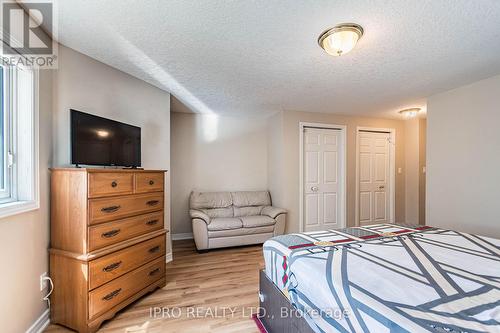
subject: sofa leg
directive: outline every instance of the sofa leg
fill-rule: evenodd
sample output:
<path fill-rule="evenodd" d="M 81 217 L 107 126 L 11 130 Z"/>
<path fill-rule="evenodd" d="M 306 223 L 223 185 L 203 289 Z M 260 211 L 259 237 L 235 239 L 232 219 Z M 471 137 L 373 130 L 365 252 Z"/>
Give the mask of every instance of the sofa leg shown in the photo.
<path fill-rule="evenodd" d="M 198 254 L 202 254 L 207 253 L 210 251 L 208 249 L 200 250 L 197 249 Z"/>

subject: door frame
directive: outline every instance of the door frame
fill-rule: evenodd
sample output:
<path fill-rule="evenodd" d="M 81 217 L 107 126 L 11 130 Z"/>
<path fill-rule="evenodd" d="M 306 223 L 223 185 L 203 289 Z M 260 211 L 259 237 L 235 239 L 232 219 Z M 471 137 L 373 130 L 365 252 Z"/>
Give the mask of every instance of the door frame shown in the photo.
<path fill-rule="evenodd" d="M 389 223 L 395 223 L 395 197 L 396 169 L 395 165 L 396 139 L 396 128 L 386 128 L 364 127 L 358 126 L 356 129 L 356 133 L 355 137 L 356 141 L 356 166 L 355 171 L 356 173 L 355 177 L 356 181 L 355 188 L 355 225 L 360 227 L 359 214 L 359 133 L 363 131 L 368 131 L 386 133 L 390 134 L 390 138 L 391 142 L 389 151 L 390 155 L 390 164 L 389 169 L 390 175 L 389 179 L 390 199 L 390 210 Z"/>
<path fill-rule="evenodd" d="M 347 154 L 347 126 L 343 125 L 322 123 L 299 122 L 299 203 L 299 231 L 303 233 L 305 228 L 304 223 L 304 183 L 304 174 L 303 176 L 304 168 L 304 131 L 306 127 L 321 129 L 335 129 L 340 130 L 340 135 L 342 142 L 341 147 L 342 151 L 341 155 L 342 163 L 340 163 L 341 171 L 339 179 L 341 184 L 342 192 L 341 198 L 342 202 L 340 206 L 342 223 L 343 227 L 347 226 L 346 212 L 347 202 L 347 181 L 346 176 Z"/>

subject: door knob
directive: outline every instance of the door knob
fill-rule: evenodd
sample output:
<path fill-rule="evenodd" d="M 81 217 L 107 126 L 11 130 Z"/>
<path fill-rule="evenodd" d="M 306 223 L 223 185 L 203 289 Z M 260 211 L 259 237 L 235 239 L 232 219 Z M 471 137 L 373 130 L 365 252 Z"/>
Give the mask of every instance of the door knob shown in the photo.
<path fill-rule="evenodd" d="M 378 187 L 380 190 L 385 189 L 385 186 L 382 185 Z"/>
<path fill-rule="evenodd" d="M 311 191 L 316 192 L 320 189 L 316 186 L 312 186 L 314 187 L 311 187 Z"/>

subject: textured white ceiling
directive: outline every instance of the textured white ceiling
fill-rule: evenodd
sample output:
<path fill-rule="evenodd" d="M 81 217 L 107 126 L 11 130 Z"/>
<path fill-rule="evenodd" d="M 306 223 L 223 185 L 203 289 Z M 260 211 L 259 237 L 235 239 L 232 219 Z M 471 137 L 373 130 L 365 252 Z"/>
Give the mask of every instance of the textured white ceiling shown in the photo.
<path fill-rule="evenodd" d="M 264 0 L 135 1 L 131 0 L 62 0 L 58 2 L 59 20 L 59 39 L 63 44 L 171 92 L 193 111 L 224 114 L 284 110 L 294 110 L 377 116 L 393 116 L 399 108 L 424 105 L 427 96 L 485 78 L 500 73 L 500 0 L 350 0 L 346 1 Z M 339 58 L 330 57 L 318 47 L 316 39 L 323 30 L 341 22 L 356 22 L 364 27 L 365 35 L 351 53 Z"/>

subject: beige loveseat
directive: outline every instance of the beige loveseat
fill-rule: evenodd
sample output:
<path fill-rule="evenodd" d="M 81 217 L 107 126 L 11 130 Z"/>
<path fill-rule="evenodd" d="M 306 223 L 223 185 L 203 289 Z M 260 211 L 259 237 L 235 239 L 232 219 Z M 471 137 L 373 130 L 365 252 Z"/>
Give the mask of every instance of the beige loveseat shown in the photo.
<path fill-rule="evenodd" d="M 243 191 L 241 192 L 192 192 L 190 198 L 190 214 L 192 221 L 194 239 L 198 250 L 262 243 L 271 237 L 283 234 L 286 220 L 286 210 L 272 206 L 269 191 Z"/>

